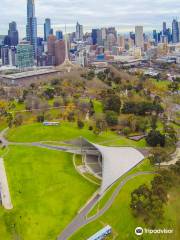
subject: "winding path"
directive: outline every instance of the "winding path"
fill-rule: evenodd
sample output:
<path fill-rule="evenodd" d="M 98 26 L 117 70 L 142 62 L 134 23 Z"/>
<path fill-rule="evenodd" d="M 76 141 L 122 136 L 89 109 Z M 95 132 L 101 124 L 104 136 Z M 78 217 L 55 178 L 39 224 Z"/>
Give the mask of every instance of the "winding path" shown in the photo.
<path fill-rule="evenodd" d="M 141 175 L 145 175 L 156 174 L 155 172 L 149 172 L 139 172 L 128 176 L 123 180 L 120 183 L 113 193 L 109 200 L 108 200 L 103 208 L 95 215 L 91 217 L 87 218 L 88 213 L 89 213 L 93 206 L 95 206 L 98 201 L 99 201 L 101 196 L 97 194 L 86 206 L 74 219 L 61 234 L 57 239 L 60 240 L 66 240 L 68 239 L 78 230 L 89 223 L 94 221 L 103 215 L 112 205 L 115 199 L 116 198 L 123 187 L 127 182 L 136 177 Z"/>

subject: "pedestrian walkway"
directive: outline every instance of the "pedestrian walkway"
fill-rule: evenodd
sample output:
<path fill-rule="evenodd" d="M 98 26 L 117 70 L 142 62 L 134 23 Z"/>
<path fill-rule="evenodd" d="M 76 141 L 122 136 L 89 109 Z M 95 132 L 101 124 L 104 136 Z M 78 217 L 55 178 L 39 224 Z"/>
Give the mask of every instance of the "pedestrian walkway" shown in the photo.
<path fill-rule="evenodd" d="M 0 158 L 0 193 L 2 204 L 4 208 L 9 210 L 13 208 L 11 201 L 11 198 L 9 190 L 7 178 L 5 169 L 4 162 L 2 158 Z"/>

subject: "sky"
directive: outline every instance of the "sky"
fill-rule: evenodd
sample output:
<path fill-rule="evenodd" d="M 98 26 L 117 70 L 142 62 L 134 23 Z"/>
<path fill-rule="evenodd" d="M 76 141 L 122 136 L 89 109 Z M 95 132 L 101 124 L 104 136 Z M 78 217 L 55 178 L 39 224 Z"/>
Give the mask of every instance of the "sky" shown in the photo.
<path fill-rule="evenodd" d="M 42 36 L 43 30 L 44 18 L 51 18 L 53 26 L 56 30 L 63 29 L 66 23 L 68 31 L 73 31 L 76 23 L 78 21 L 85 26 L 85 30 L 89 30 L 93 27 L 113 26 L 117 27 L 118 32 L 126 32 L 134 30 L 134 25 L 143 25 L 145 30 L 149 31 L 155 28 L 160 30 L 163 21 L 167 21 L 170 28 L 173 17 L 180 19 L 180 0 L 89 0 L 39 0 L 35 0 L 36 8 L 36 16 L 38 20 L 38 34 Z M 0 29 L 0 34 L 7 34 L 8 23 L 14 20 L 17 22 L 19 31 L 21 36 L 25 36 L 26 14 L 26 0 L 1 0 Z"/>

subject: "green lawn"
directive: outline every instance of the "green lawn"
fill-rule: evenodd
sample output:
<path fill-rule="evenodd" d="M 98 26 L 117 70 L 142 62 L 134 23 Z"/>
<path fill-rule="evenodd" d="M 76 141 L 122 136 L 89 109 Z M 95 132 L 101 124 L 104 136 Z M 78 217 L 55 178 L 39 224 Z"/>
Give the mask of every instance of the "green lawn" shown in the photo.
<path fill-rule="evenodd" d="M 96 113 L 102 113 L 103 111 L 103 107 L 102 102 L 101 102 L 97 100 L 93 100 L 94 109 Z"/>
<path fill-rule="evenodd" d="M 119 240 L 133 240 L 137 239 L 146 240 L 154 240 L 158 239 L 163 240 L 178 240 L 180 236 L 175 234 L 171 235 L 145 235 L 141 237 L 137 237 L 134 233 L 135 228 L 138 226 L 145 227 L 143 222 L 141 220 L 134 218 L 131 212 L 130 206 L 131 192 L 139 186 L 144 183 L 149 184 L 152 179 L 153 179 L 153 175 L 149 175 L 145 176 L 139 176 L 129 181 L 123 188 L 120 192 L 118 196 L 109 210 L 102 216 L 97 220 L 87 225 L 75 233 L 69 240 L 82 240 L 86 239 L 108 224 L 112 226 L 113 230 L 113 235 L 107 239 L 114 240 L 112 239 Z M 170 228 L 174 227 L 174 223 L 177 221 L 176 218 L 179 215 L 175 211 L 177 204 L 179 208 L 178 198 L 176 198 L 176 205 L 170 207 L 175 210 L 170 212 L 175 215 L 166 214 L 166 218 L 164 220 L 161 224 L 159 222 L 159 227 L 164 228 Z"/>
<path fill-rule="evenodd" d="M 97 136 L 91 131 L 88 130 L 88 126 L 86 126 L 82 129 L 81 130 L 78 128 L 76 123 L 63 122 L 58 126 L 51 126 L 47 127 L 42 125 L 38 123 L 29 125 L 23 125 L 17 128 L 13 128 L 9 130 L 7 136 L 10 141 L 19 142 L 23 142 L 46 141 L 61 141 L 70 140 L 81 136 L 86 138 L 91 141 L 104 144 L 104 145 L 115 146 L 124 146 L 145 147 L 145 144 L 146 146 L 145 140 L 140 140 L 142 141 L 137 142 L 130 140 L 125 137 L 121 136 L 118 136 L 116 133 L 108 131 L 101 134 Z"/>
<path fill-rule="evenodd" d="M 180 188 L 177 187 L 172 189 L 171 190 L 169 194 L 169 201 L 167 209 L 166 207 L 165 216 L 167 220 L 168 218 L 169 224 L 172 222 L 174 223 L 173 226 L 175 230 L 175 235 L 174 240 L 179 239 L 180 239 L 180 216 L 179 212 L 180 206 L 180 200 L 179 202 L 180 196 Z"/>
<path fill-rule="evenodd" d="M 0 208 L 0 239 L 5 240 L 17 239 L 28 240 L 55 240 L 57 236 L 70 222 L 74 218 L 78 211 L 87 201 L 97 189 L 96 185 L 92 184 L 79 175 L 74 168 L 72 160 L 72 155 L 67 153 L 33 147 L 10 146 L 10 151 L 5 158 L 5 163 L 8 179 L 13 205 L 14 207 L 12 211 L 6 211 Z"/>
<path fill-rule="evenodd" d="M 124 179 L 128 176 L 134 174 L 138 172 L 149 171 L 155 171 L 155 169 L 150 163 L 149 159 L 146 159 L 143 161 L 134 168 L 125 174 L 109 189 L 108 190 L 103 197 L 94 207 L 89 213 L 88 215 L 89 217 L 94 215 L 96 214 L 98 210 L 102 209 L 115 190 L 123 179 Z"/>
<path fill-rule="evenodd" d="M 109 210 L 101 217 L 97 220 L 89 224 L 83 228 L 78 231 L 75 235 L 70 238 L 70 240 L 82 240 L 86 239 L 95 233 L 99 230 L 105 225 L 109 224 L 113 227 L 113 231 L 119 235 L 120 236 L 115 239 L 121 240 L 128 239 L 126 240 L 133 239 L 134 239 L 134 230 L 136 226 L 137 228 L 138 222 L 136 219 L 134 219 L 132 215 L 129 207 L 130 201 L 130 193 L 136 188 L 140 185 L 146 182 L 150 182 L 151 179 L 152 181 L 153 175 L 151 176 L 139 176 L 134 179 L 129 181 L 123 188 L 120 192 L 118 196 Z"/>

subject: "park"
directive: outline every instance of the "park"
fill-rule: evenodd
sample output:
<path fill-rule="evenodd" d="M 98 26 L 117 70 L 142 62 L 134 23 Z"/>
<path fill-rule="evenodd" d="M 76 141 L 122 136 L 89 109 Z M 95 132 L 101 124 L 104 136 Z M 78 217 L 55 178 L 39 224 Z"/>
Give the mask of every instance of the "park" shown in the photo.
<path fill-rule="evenodd" d="M 113 146 L 122 147 L 127 144 L 142 150 L 144 144 L 142 139 L 140 142 L 135 142 L 124 137 L 118 136 L 109 131 L 97 136 L 86 128 L 79 130 L 77 126 L 73 123 L 65 122 L 58 126 L 51 126 L 47 127 L 40 124 L 23 125 L 17 128 L 13 128 L 7 131 L 5 135 L 9 144 L 8 149 L 2 150 L 2 155 L 4 159 L 13 206 L 11 211 L 4 210 L 0 208 L 1 221 L 0 226 L 4 239 L 11 239 L 11 236 L 20 236 L 24 239 L 32 240 L 37 239 L 56 239 L 77 215 L 82 207 L 86 205 L 93 195 L 98 190 L 99 186 L 93 183 L 78 173 L 73 164 L 73 153 L 50 149 L 53 145 L 60 146 L 64 143 L 64 146 L 69 147 L 68 141 L 75 139 L 80 135 L 92 142 L 105 145 L 109 147 Z M 124 239 L 133 237 L 133 230 L 137 222 L 131 215 L 129 207 L 130 195 L 131 191 L 141 184 L 146 182 L 148 185 L 153 178 L 155 169 L 151 165 L 148 159 L 142 161 L 142 158 L 132 170 L 118 177 L 114 184 L 106 190 L 102 197 L 87 214 L 89 218 L 97 214 L 100 210 L 104 208 L 118 186 L 128 176 L 135 174 L 133 178 L 128 180 L 118 193 L 114 200 L 105 213 L 79 230 L 69 239 L 86 239 L 107 224 L 111 225 L 113 229 L 113 234 L 118 240 L 119 233 L 123 234 Z M 174 223 L 175 219 L 169 214 L 175 211 L 174 206 L 168 206 L 166 213 L 166 217 L 164 221 L 168 222 L 168 226 Z M 31 144 L 38 142 L 42 144 L 49 144 L 50 148 L 42 148 Z M 150 173 L 146 175 L 135 175 L 142 172 Z M 144 225 L 140 220 L 139 224 Z"/>

